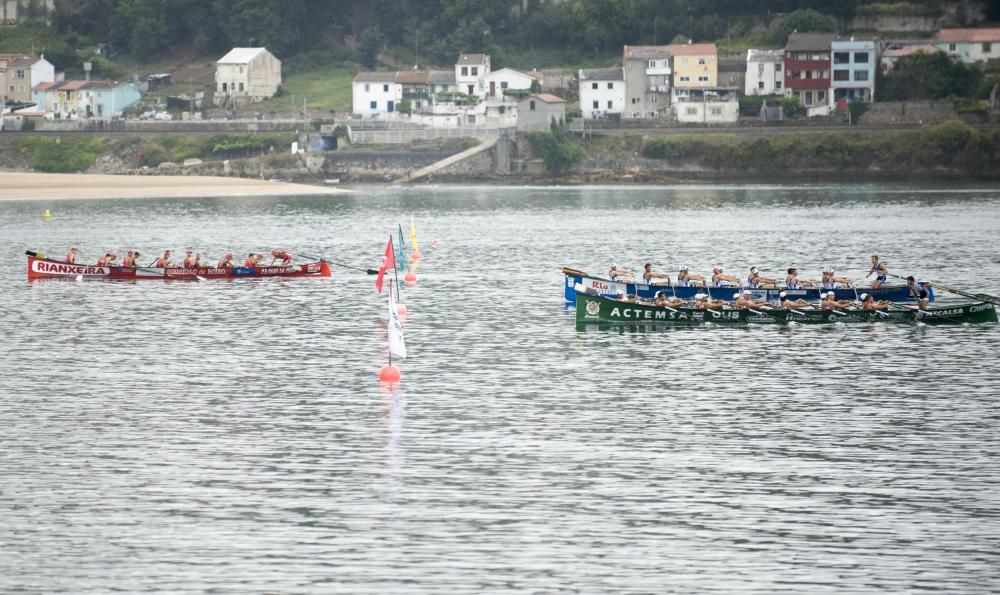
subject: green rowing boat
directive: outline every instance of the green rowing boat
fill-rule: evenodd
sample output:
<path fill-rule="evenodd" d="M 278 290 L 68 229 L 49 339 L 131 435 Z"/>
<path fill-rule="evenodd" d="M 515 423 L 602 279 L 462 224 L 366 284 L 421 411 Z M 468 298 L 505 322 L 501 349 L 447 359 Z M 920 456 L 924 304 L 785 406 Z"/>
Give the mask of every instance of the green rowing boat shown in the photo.
<path fill-rule="evenodd" d="M 820 324 L 843 323 L 892 322 L 935 324 L 962 324 L 995 323 L 999 320 L 993 304 L 982 302 L 937 306 L 924 310 L 901 306 L 879 311 L 867 311 L 859 309 L 822 310 L 797 308 L 789 310 L 757 308 L 753 309 L 737 309 L 729 306 L 717 309 L 703 309 L 687 306 L 673 308 L 661 307 L 646 303 L 625 302 L 610 298 L 578 292 L 576 296 L 576 322 L 581 323 L 594 322 L 661 323 L 676 325 L 717 324 Z"/>

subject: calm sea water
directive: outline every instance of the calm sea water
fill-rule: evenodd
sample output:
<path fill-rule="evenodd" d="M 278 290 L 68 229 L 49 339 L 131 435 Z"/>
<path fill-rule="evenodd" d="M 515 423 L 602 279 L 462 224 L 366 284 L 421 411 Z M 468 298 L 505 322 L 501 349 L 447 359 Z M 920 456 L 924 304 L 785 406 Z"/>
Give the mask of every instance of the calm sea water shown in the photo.
<path fill-rule="evenodd" d="M 876 252 L 899 274 L 912 272 L 963 288 L 996 290 L 1000 272 L 1000 191 L 979 186 L 731 186 L 644 188 L 359 188 L 355 194 L 334 197 L 0 202 L 0 592 L 346 593 L 611 592 L 649 593 L 906 592 L 983 593 L 1000 590 L 999 328 L 876 325 L 790 328 L 578 329 L 562 301 L 562 265 L 603 273 L 612 263 L 709 272 L 715 262 L 741 273 L 753 265 L 777 272 L 794 262 L 813 275 L 825 264 L 857 277 Z M 375 377 L 386 358 L 385 303 L 366 274 L 335 266 L 333 279 L 122 283 L 26 282 L 24 249 L 60 254 L 76 243 L 88 260 L 109 249 L 139 248 L 145 255 L 191 246 L 214 259 L 227 248 L 242 253 L 279 246 L 363 268 L 375 265 L 391 232 L 414 216 L 423 252 L 416 286 L 403 289 L 409 359 L 400 364 L 404 379 L 397 391 L 380 388 Z"/>

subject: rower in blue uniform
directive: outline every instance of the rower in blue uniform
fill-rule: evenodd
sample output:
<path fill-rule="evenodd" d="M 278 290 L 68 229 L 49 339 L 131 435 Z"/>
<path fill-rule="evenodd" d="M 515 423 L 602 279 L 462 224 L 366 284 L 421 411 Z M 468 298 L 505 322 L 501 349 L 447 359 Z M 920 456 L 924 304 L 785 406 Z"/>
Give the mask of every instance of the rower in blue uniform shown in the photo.
<path fill-rule="evenodd" d="M 886 264 L 880 261 L 878 255 L 874 255 L 871 257 L 872 265 L 869 271 L 865 276 L 865 278 L 869 278 L 873 274 L 877 275 L 875 279 L 872 283 L 872 288 L 877 289 L 887 281 L 888 271 Z"/>
<path fill-rule="evenodd" d="M 652 264 L 647 262 L 644 266 L 644 272 L 642 276 L 643 280 L 649 285 L 670 285 L 670 275 L 659 273 L 652 271 Z M 662 279 L 666 281 L 657 281 L 657 279 Z"/>
<path fill-rule="evenodd" d="M 677 285 L 680 287 L 704 286 L 705 278 L 698 275 L 690 275 L 688 266 L 681 266 L 678 273 L 677 280 Z"/>
<path fill-rule="evenodd" d="M 717 288 L 736 287 L 739 283 L 739 277 L 732 275 L 727 275 L 723 273 L 723 267 L 719 266 L 713 267 L 712 285 Z"/>
<path fill-rule="evenodd" d="M 798 267 L 791 267 L 787 269 L 787 275 L 785 281 L 786 289 L 801 289 L 805 287 L 810 287 L 814 285 L 816 281 L 815 279 L 803 279 L 798 276 Z"/>
<path fill-rule="evenodd" d="M 823 268 L 821 282 L 823 289 L 828 290 L 837 289 L 841 287 L 852 287 L 852 281 L 850 278 L 842 277 L 835 277 L 835 273 L 833 268 L 828 266 Z"/>
<path fill-rule="evenodd" d="M 748 286 L 753 289 L 758 289 L 768 287 L 774 287 L 776 283 L 776 280 L 772 278 L 761 276 L 756 266 L 750 268 L 750 272 L 747 278 Z"/>
<path fill-rule="evenodd" d="M 634 273 L 630 271 L 624 269 L 620 269 L 617 264 L 613 264 L 608 274 L 611 281 L 631 281 L 634 276 Z M 622 279 L 625 277 L 629 277 L 629 279 Z"/>

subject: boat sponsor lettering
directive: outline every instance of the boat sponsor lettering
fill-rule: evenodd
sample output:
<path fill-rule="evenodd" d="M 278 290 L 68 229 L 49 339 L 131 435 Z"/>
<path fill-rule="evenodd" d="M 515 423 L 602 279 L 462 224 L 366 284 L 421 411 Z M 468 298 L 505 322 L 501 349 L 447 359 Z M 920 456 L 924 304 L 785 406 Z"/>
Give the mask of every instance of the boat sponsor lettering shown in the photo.
<path fill-rule="evenodd" d="M 725 319 L 738 320 L 740 317 L 740 311 L 729 311 L 709 310 L 710 313 L 713 319 Z"/>
<path fill-rule="evenodd" d="M 968 312 L 979 312 L 988 310 L 993 309 L 993 304 L 978 304 L 970 307 Z"/>
<path fill-rule="evenodd" d="M 66 263 L 60 263 L 38 260 L 32 261 L 32 270 L 35 272 L 53 275 L 108 275 L 110 271 L 105 267 L 101 267 L 90 265 L 78 265 Z"/>
<path fill-rule="evenodd" d="M 634 320 L 686 320 L 689 318 L 686 313 L 679 311 L 658 310 L 642 308 L 636 308 L 622 307 L 614 306 L 609 314 L 609 318 L 615 319 Z M 589 309 L 590 304 L 595 302 L 590 302 L 588 305 L 588 317 L 590 316 Z M 695 314 L 696 318 L 700 313 Z"/>
<path fill-rule="evenodd" d="M 775 318 L 769 316 L 759 315 L 754 316 L 750 316 L 745 319 L 749 322 L 763 322 L 770 323 L 777 322 Z"/>
<path fill-rule="evenodd" d="M 601 294 L 604 295 L 614 295 L 619 291 L 626 292 L 627 288 L 626 284 L 604 281 L 599 279 L 589 278 L 585 278 L 581 281 L 585 288 L 593 288 Z"/>
<path fill-rule="evenodd" d="M 950 308 L 948 309 L 937 310 L 929 311 L 920 311 L 920 314 L 925 317 L 941 317 L 963 315 L 963 308 Z"/>
<path fill-rule="evenodd" d="M 585 308 L 586 310 L 586 316 L 592 318 L 599 317 L 600 305 L 597 301 L 588 301 Z"/>

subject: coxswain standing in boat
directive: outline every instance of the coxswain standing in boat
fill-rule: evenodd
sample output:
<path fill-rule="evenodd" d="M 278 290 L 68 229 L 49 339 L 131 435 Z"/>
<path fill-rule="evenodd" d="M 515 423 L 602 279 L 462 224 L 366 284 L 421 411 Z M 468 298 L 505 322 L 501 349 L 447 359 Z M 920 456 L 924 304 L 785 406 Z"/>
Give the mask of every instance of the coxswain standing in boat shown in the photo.
<path fill-rule="evenodd" d="M 233 268 L 235 266 L 232 261 L 235 255 L 231 251 L 226 253 L 224 257 L 218 261 L 216 268 L 225 269 Z"/>
<path fill-rule="evenodd" d="M 644 272 L 642 276 L 643 280 L 649 285 L 670 285 L 670 276 L 667 274 L 659 273 L 652 271 L 652 264 L 647 262 L 644 266 Z M 665 279 L 665 282 L 655 281 L 658 279 Z"/>
<path fill-rule="evenodd" d="M 65 262 L 71 264 L 75 264 L 76 256 L 78 252 L 78 248 L 73 245 L 67 253 L 65 258 Z"/>
<path fill-rule="evenodd" d="M 172 268 L 174 265 L 172 258 L 172 254 L 170 250 L 165 250 L 162 256 L 154 262 L 153 266 L 159 268 Z"/>
<path fill-rule="evenodd" d="M 723 267 L 719 266 L 713 267 L 712 283 L 714 287 L 719 288 L 734 287 L 739 284 L 739 279 L 737 276 L 724 274 Z"/>
<path fill-rule="evenodd" d="M 831 290 L 841 287 L 852 287 L 853 285 L 851 279 L 844 277 L 835 277 L 835 273 L 833 268 L 828 266 L 823 268 L 821 282 L 822 289 Z"/>
<path fill-rule="evenodd" d="M 677 286 L 682 287 L 704 286 L 705 278 L 698 275 L 690 275 L 688 266 L 680 266 L 677 278 Z"/>
<path fill-rule="evenodd" d="M 272 249 L 270 253 L 272 257 L 271 265 L 273 266 L 277 260 L 281 260 L 284 267 L 288 267 L 292 261 L 293 255 L 286 251 L 278 249 Z"/>
<path fill-rule="evenodd" d="M 815 279 L 807 279 L 799 278 L 799 272 L 797 267 L 791 267 L 787 269 L 787 274 L 785 281 L 786 289 L 801 289 L 804 287 L 810 287 L 814 285 L 816 281 Z"/>
<path fill-rule="evenodd" d="M 929 281 L 919 281 L 918 284 L 920 288 L 917 297 L 918 308 L 925 311 L 929 306 L 930 301 L 933 297 L 933 290 Z"/>
<path fill-rule="evenodd" d="M 612 264 L 611 268 L 608 273 L 610 281 L 618 281 L 624 277 L 629 277 L 630 279 L 634 277 L 634 273 L 630 271 L 623 269 L 619 268 L 617 264 Z"/>
<path fill-rule="evenodd" d="M 789 299 L 786 291 L 781 291 L 779 294 L 779 301 L 782 310 L 789 311 L 795 308 L 809 308 L 812 306 L 807 301 L 800 299 L 793 301 Z"/>
<path fill-rule="evenodd" d="M 756 289 L 770 287 L 774 287 L 776 284 L 776 280 L 768 277 L 764 277 L 759 274 L 758 268 L 754 265 L 750 270 L 747 280 L 749 288 Z"/>
<path fill-rule="evenodd" d="M 111 253 L 106 253 L 104 257 L 98 259 L 97 266 L 103 267 L 106 266 L 112 266 L 115 260 L 117 260 L 117 254 Z"/>
<path fill-rule="evenodd" d="M 892 302 L 885 300 L 881 300 L 876 303 L 870 294 L 864 293 L 859 296 L 862 304 L 862 309 L 865 311 L 876 311 L 887 310 L 891 306 Z"/>

